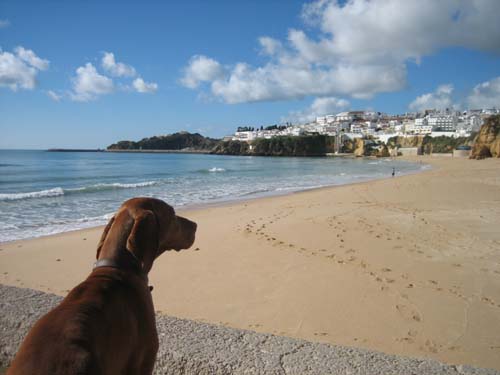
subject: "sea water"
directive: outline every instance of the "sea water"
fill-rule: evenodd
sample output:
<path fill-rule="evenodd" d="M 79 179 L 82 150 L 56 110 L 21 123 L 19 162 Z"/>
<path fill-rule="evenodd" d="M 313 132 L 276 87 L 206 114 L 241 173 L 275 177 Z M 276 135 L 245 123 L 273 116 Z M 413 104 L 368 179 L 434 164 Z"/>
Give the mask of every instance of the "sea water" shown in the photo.
<path fill-rule="evenodd" d="M 0 242 L 36 237 L 105 224 L 124 200 L 137 196 L 160 198 L 177 208 L 239 200 L 286 193 L 326 186 L 339 185 L 390 177 L 394 166 L 397 175 L 419 172 L 428 166 L 420 164 L 388 159 L 357 159 L 328 157 L 308 158 L 227 156 L 196 154 L 170 154 L 87 152 L 59 152 L 12 150 L 0 150 Z"/>

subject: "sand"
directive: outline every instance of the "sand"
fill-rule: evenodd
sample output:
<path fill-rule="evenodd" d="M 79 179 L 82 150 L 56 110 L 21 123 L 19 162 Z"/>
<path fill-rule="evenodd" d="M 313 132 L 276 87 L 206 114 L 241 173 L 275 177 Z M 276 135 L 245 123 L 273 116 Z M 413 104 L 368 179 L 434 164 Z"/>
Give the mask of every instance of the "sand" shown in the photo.
<path fill-rule="evenodd" d="M 198 223 L 197 241 L 190 250 L 166 253 L 156 261 L 150 276 L 156 310 L 164 314 L 261 332 L 272 333 L 314 341 L 373 349 L 388 353 L 431 358 L 450 363 L 460 363 L 500 369 L 500 160 L 476 160 L 423 157 L 417 160 L 433 165 L 433 169 L 423 173 L 346 186 L 335 187 L 184 212 L 182 214 Z M 0 283 L 37 289 L 63 295 L 89 274 L 102 227 L 36 239 L 0 244 Z"/>

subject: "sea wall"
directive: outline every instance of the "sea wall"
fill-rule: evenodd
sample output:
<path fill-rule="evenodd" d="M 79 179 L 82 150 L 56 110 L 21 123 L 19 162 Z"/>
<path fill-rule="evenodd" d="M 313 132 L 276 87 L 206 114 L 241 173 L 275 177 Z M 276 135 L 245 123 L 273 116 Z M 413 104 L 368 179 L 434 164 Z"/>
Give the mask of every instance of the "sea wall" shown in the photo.
<path fill-rule="evenodd" d="M 234 329 L 166 316 L 157 316 L 157 325 L 160 343 L 154 374 L 360 374 L 380 375 L 397 374 L 435 374 L 446 375 L 471 374 L 500 375 L 498 371 L 459 365 L 447 365 L 431 360 L 395 356 L 361 349 L 323 344 L 242 330 Z M 61 301 L 61 297 L 33 290 L 0 285 L 0 368 L 8 366 L 27 332 L 37 319 Z"/>

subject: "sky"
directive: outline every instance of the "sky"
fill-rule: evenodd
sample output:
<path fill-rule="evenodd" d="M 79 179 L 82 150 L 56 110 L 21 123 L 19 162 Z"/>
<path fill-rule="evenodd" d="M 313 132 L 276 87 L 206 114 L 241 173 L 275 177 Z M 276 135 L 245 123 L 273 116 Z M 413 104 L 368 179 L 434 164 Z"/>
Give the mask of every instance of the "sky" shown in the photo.
<path fill-rule="evenodd" d="M 257 126 L 288 122 L 301 123 L 322 115 L 348 110 L 374 110 L 392 114 L 436 108 L 500 108 L 500 1 L 496 0 L 332 0 L 298 1 L 294 0 L 214 1 L 42 1 L 0 0 L 0 149 L 103 148 L 119 140 L 134 140 L 181 131 L 198 132 L 206 136 L 219 137 L 233 133 L 238 126 Z"/>

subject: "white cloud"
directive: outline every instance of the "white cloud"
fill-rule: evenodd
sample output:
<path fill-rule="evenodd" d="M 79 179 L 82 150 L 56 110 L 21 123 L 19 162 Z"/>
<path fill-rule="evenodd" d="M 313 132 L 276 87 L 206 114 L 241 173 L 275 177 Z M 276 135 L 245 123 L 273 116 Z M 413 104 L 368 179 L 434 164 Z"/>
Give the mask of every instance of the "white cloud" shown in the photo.
<path fill-rule="evenodd" d="M 262 48 L 261 52 L 266 55 L 272 56 L 283 51 L 283 47 L 281 42 L 273 38 L 267 37 L 259 37 L 259 42 Z"/>
<path fill-rule="evenodd" d="M 44 70 L 48 69 L 49 63 L 49 61 L 44 59 L 39 58 L 32 50 L 28 50 L 20 46 L 14 49 L 15 52 L 18 57 L 25 62 L 39 70 Z"/>
<path fill-rule="evenodd" d="M 181 83 L 194 90 L 206 81 L 213 95 L 228 103 L 299 98 L 311 95 L 325 96 L 346 95 L 359 98 L 367 98 L 381 92 L 392 92 L 405 88 L 407 72 L 406 65 L 409 61 L 418 61 L 444 47 L 461 47 L 485 51 L 500 52 L 500 24 L 496 19 L 500 11 L 500 0 L 404 0 L 351 0 L 343 4 L 335 0 L 320 0 L 305 5 L 302 14 L 303 20 L 318 31 L 313 38 L 301 30 L 289 30 L 287 39 L 282 41 L 265 36 L 259 38 L 261 53 L 270 59 L 266 64 L 254 67 L 244 62 L 235 63 L 225 71 L 219 62 L 206 56 L 193 56 L 187 66 Z"/>
<path fill-rule="evenodd" d="M 202 55 L 194 55 L 190 60 L 187 67 L 184 70 L 184 75 L 181 79 L 181 83 L 185 86 L 193 89 L 197 87 L 202 82 L 213 81 L 219 79 L 223 74 L 223 69 L 221 65 L 216 61 L 212 59 Z"/>
<path fill-rule="evenodd" d="M 157 83 L 151 82 L 152 83 L 145 82 L 140 76 L 133 81 L 133 86 L 136 90 L 137 92 L 142 93 L 153 93 L 157 91 L 158 87 Z"/>
<path fill-rule="evenodd" d="M 0 48 L 0 86 L 7 87 L 14 91 L 16 91 L 21 88 L 30 90 L 35 88 L 37 75 L 40 70 L 46 70 L 49 65 L 49 61 L 38 57 L 32 50 L 27 50 L 22 47 L 18 47 L 14 49 L 15 54 L 8 52 L 3 52 Z"/>
<path fill-rule="evenodd" d="M 344 99 L 333 97 L 324 97 L 320 98 L 316 98 L 310 106 L 306 110 L 300 111 L 294 111 L 290 112 L 287 116 L 281 119 L 283 121 L 288 121 L 296 123 L 304 123 L 312 121 L 317 117 L 326 115 L 331 114 L 335 114 L 349 108 L 350 102 Z"/>
<path fill-rule="evenodd" d="M 453 85 L 449 84 L 438 86 L 435 92 L 431 93 L 427 93 L 417 97 L 409 106 L 410 110 L 415 111 L 423 112 L 427 109 L 435 109 L 442 110 L 448 108 L 453 108 L 457 107 L 453 102 L 452 94 L 454 90 Z"/>
<path fill-rule="evenodd" d="M 467 101 L 468 106 L 472 109 L 493 108 L 500 108 L 500 76 L 477 85 L 473 88 L 472 93 L 468 96 Z"/>
<path fill-rule="evenodd" d="M 57 102 L 58 102 L 62 99 L 62 95 L 58 94 L 52 90 L 49 90 L 46 92 L 49 97 L 53 100 Z"/>
<path fill-rule="evenodd" d="M 2 20 L 0 20 L 0 29 L 2 28 L 6 28 L 10 26 L 10 21 L 6 19 Z"/>
<path fill-rule="evenodd" d="M 73 91 L 70 95 L 71 99 L 78 101 L 88 101 L 96 99 L 98 96 L 111 93 L 114 89 L 113 81 L 109 78 L 98 73 L 94 66 L 90 63 L 86 63 L 84 66 L 77 68 L 75 77 L 73 77 Z"/>
<path fill-rule="evenodd" d="M 212 82 L 211 89 L 213 94 L 230 104 L 246 102 L 281 100 L 296 98 L 300 98 L 311 95 L 318 96 L 327 96 L 332 94 L 349 95 L 359 98 L 369 97 L 378 92 L 394 91 L 400 89 L 406 72 L 404 65 L 390 67 L 382 65 L 366 65 L 362 66 L 348 65 L 340 65 L 334 68 L 327 68 L 323 69 L 317 68 L 312 69 L 308 66 L 298 66 L 270 63 L 263 67 L 254 69 L 247 64 L 239 63 L 233 68 L 227 79 L 219 79 Z"/>
<path fill-rule="evenodd" d="M 104 56 L 102 57 L 101 64 L 103 69 L 112 75 L 118 77 L 134 77 L 136 74 L 135 68 L 129 65 L 120 62 L 116 62 L 115 59 L 114 54 L 110 52 L 104 52 Z"/>

